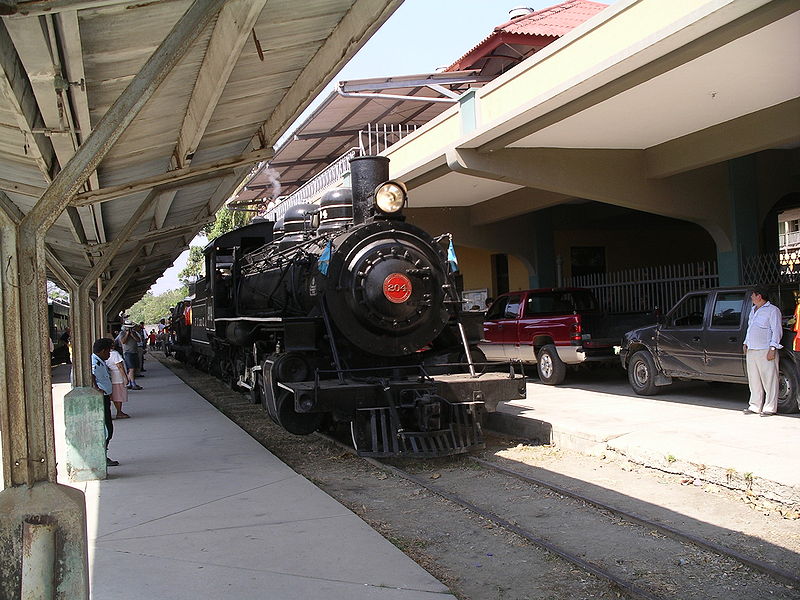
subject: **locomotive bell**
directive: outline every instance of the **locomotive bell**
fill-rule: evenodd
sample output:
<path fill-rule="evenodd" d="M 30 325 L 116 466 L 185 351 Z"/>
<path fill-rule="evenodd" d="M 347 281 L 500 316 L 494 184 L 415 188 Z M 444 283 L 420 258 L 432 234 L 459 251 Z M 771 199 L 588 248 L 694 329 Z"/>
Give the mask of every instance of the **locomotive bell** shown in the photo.
<path fill-rule="evenodd" d="M 373 196 L 377 187 L 389 179 L 389 158 L 381 156 L 365 156 L 351 159 L 350 163 L 353 204 L 353 223 L 357 225 L 365 222 L 369 219 L 373 201 Z"/>

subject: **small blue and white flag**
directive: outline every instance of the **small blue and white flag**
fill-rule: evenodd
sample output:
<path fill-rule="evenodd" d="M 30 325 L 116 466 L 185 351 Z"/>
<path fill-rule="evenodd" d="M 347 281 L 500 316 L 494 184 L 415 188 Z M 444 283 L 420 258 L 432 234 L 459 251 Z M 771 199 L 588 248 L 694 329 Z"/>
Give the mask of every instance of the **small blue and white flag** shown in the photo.
<path fill-rule="evenodd" d="M 318 269 L 321 274 L 326 276 L 327 275 L 332 252 L 332 242 L 329 240 L 318 260 Z"/>
<path fill-rule="evenodd" d="M 459 270 L 458 263 L 453 243 L 451 238 L 447 253 L 447 261 L 451 272 L 455 272 Z"/>

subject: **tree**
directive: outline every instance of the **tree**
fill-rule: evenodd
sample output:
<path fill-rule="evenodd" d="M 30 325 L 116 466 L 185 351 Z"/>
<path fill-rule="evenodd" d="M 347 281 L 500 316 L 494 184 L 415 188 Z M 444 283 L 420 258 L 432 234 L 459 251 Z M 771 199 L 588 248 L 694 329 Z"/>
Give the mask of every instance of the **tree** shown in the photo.
<path fill-rule="evenodd" d="M 147 324 L 155 324 L 161 319 L 167 317 L 176 304 L 188 295 L 188 287 L 183 287 L 178 289 L 167 291 L 155 297 L 150 291 L 136 303 L 127 311 L 130 315 L 130 319 L 137 323 L 143 321 Z"/>
<path fill-rule="evenodd" d="M 70 301 L 69 294 L 63 290 L 56 284 L 48 279 L 47 284 L 47 294 L 49 299 L 55 300 L 64 304 L 69 305 Z"/>
<path fill-rule="evenodd" d="M 214 222 L 204 227 L 202 231 L 208 238 L 210 242 L 218 237 L 233 230 L 248 224 L 252 219 L 255 213 L 243 211 L 233 211 L 223 206 L 216 214 L 216 217 Z"/>
<path fill-rule="evenodd" d="M 189 255 L 186 266 L 178 275 L 179 280 L 185 285 L 187 286 L 203 274 L 204 260 L 203 248 L 199 246 L 191 246 Z"/>

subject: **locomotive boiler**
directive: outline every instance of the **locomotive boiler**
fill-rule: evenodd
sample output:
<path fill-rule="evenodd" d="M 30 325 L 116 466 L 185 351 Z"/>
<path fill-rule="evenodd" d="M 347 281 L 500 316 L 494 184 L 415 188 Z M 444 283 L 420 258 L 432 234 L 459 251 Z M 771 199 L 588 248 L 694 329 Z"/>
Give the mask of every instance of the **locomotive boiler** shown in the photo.
<path fill-rule="evenodd" d="M 206 248 L 206 276 L 196 283 L 189 324 L 185 304 L 173 319 L 178 325 L 178 355 L 218 374 L 262 404 L 271 418 L 290 432 L 303 435 L 338 423 L 349 424 L 355 449 L 364 456 L 406 455 L 435 456 L 454 454 L 482 447 L 481 416 L 484 410 L 494 410 L 497 402 L 525 396 L 524 378 L 511 368 L 503 372 L 486 372 L 477 348 L 481 327 L 472 314 L 460 313 L 461 301 L 449 235 L 436 238 L 406 222 L 402 212 L 408 198 L 402 183 L 389 181 L 387 157 L 362 157 L 351 160 L 351 188 L 338 188 L 324 194 L 318 205 L 296 205 L 287 211 L 282 223 L 259 222 L 219 237 Z"/>

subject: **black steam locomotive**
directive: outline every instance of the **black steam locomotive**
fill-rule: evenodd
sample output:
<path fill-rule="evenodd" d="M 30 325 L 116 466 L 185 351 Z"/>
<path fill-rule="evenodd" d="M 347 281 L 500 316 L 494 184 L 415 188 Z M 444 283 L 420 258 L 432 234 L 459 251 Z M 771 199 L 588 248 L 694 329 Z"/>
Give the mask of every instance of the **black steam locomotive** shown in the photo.
<path fill-rule="evenodd" d="M 205 249 L 206 275 L 196 283 L 193 298 L 176 306 L 172 324 L 177 334 L 176 355 L 228 380 L 234 387 L 249 390 L 253 402 L 261 402 L 271 418 L 291 433 L 307 434 L 336 423 L 349 423 L 355 448 L 363 456 L 413 455 L 442 456 L 484 447 L 480 423 L 483 410 L 494 410 L 498 401 L 525 397 L 525 379 L 511 368 L 504 372 L 487 372 L 476 344 L 481 334 L 480 322 L 467 320 L 475 315 L 462 312 L 458 281 L 448 260 L 447 236 L 437 239 L 405 221 L 401 211 L 407 201 L 404 185 L 388 181 L 388 158 L 362 156 L 351 161 L 351 189 L 340 188 L 326 193 L 318 205 L 299 205 L 288 209 L 282 223 L 257 222 L 217 238 Z"/>

